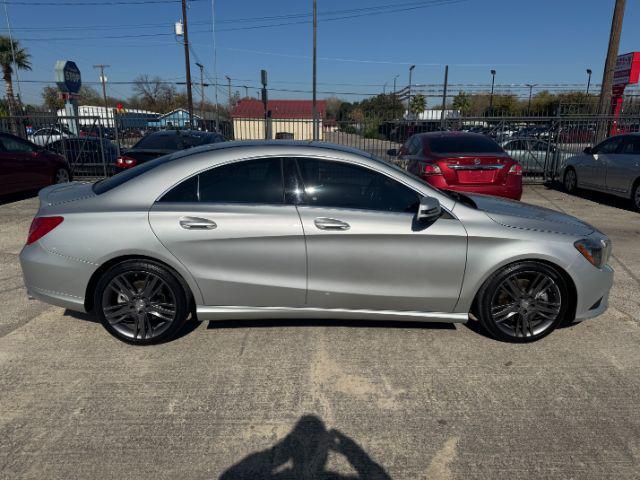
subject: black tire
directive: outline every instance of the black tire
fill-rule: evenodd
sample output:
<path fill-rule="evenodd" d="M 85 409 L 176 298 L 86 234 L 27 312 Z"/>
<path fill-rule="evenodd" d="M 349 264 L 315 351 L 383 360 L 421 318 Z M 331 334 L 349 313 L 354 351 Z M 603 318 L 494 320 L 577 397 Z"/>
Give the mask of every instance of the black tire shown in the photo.
<path fill-rule="evenodd" d="M 154 262 L 145 260 L 129 260 L 115 265 L 105 272 L 97 283 L 94 293 L 94 306 L 96 314 L 107 331 L 119 340 L 136 345 L 147 345 L 165 342 L 173 338 L 185 322 L 190 312 L 187 288 L 177 275 L 163 266 Z M 121 282 L 124 278 L 134 294 L 129 298 L 125 295 L 116 293 L 113 282 Z M 144 291 L 151 280 L 160 285 L 158 294 L 145 297 Z M 133 305 L 136 301 L 143 305 L 138 310 Z M 166 299 L 165 303 L 159 302 L 158 297 Z M 154 311 L 152 313 L 146 311 L 145 306 Z M 105 314 L 105 308 L 112 311 Z M 114 312 L 120 318 L 113 318 Z M 107 315 L 111 315 L 111 321 L 107 319 Z M 171 309 L 165 307 L 171 304 Z M 172 320 L 164 320 L 165 317 Z"/>
<path fill-rule="evenodd" d="M 565 171 L 563 177 L 563 186 L 566 192 L 571 194 L 575 193 L 578 189 L 577 184 L 577 173 L 573 167 L 568 167 Z"/>
<path fill-rule="evenodd" d="M 509 265 L 500 270 L 485 282 L 478 294 L 477 301 L 477 315 L 481 325 L 493 338 L 503 341 L 517 343 L 524 343 L 538 340 L 549 334 L 565 320 L 570 302 L 568 286 L 563 276 L 554 268 L 546 264 L 533 261 L 526 261 Z M 505 284 L 510 285 L 515 284 L 518 293 L 522 293 L 520 300 L 516 300 L 514 295 L 509 293 L 510 288 L 505 288 Z M 537 294 L 534 287 L 547 285 L 535 283 L 546 281 L 545 278 L 550 281 L 549 286 Z M 553 308 L 553 314 L 548 312 Z"/>
<path fill-rule="evenodd" d="M 631 201 L 632 206 L 636 211 L 640 211 L 640 179 L 636 180 L 635 184 L 632 190 Z"/>

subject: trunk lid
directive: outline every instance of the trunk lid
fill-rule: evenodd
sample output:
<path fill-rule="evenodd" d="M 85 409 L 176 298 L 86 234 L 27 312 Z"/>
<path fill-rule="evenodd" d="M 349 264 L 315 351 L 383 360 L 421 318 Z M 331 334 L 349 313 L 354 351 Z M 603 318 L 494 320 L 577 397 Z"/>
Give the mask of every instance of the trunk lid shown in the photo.
<path fill-rule="evenodd" d="M 507 177 L 507 173 L 513 161 L 507 154 L 481 154 L 466 153 L 461 155 L 451 154 L 444 156 L 433 157 L 434 159 L 443 172 L 448 184 L 453 185 L 458 184 L 462 185 L 505 184 Z"/>
<path fill-rule="evenodd" d="M 93 183 L 81 182 L 71 182 L 52 185 L 40 190 L 38 194 L 40 202 L 40 206 L 46 206 L 57 205 L 95 196 L 92 187 Z"/>

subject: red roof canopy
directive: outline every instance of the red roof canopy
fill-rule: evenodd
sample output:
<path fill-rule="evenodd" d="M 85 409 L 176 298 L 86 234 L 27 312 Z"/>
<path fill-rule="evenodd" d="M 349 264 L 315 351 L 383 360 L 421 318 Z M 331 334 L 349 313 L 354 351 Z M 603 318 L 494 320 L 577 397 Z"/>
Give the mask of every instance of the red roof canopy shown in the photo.
<path fill-rule="evenodd" d="M 271 118 L 276 119 L 312 119 L 313 105 L 311 100 L 270 100 L 268 103 L 268 109 L 272 114 Z M 264 107 L 262 101 L 255 99 L 243 99 L 237 105 L 232 112 L 232 118 L 264 118 Z M 318 100 L 316 103 L 319 118 L 324 118 L 326 109 L 326 100 Z"/>

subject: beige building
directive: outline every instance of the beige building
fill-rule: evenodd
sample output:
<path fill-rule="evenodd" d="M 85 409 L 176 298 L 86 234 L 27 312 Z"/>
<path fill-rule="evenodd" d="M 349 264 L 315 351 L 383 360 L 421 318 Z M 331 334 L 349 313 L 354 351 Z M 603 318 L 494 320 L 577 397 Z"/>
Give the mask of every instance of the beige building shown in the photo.
<path fill-rule="evenodd" d="M 270 100 L 267 105 L 269 116 L 267 123 L 267 138 L 274 139 L 309 140 L 313 139 L 313 106 L 311 100 Z M 237 104 L 232 113 L 234 140 L 244 140 L 265 139 L 265 117 L 263 103 L 256 99 L 243 99 Z M 316 102 L 318 123 L 319 139 L 323 139 L 326 105 L 324 99 Z"/>

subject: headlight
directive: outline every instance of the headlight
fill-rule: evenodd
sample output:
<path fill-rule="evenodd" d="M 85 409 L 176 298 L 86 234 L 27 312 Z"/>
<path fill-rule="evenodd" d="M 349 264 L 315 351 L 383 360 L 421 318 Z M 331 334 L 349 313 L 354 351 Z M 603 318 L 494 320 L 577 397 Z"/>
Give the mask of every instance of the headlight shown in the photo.
<path fill-rule="evenodd" d="M 590 239 L 582 239 L 575 242 L 574 245 L 579 252 L 592 264 L 598 268 L 602 268 L 608 261 L 611 249 L 611 244 L 610 240 L 602 240 L 598 241 Z"/>

